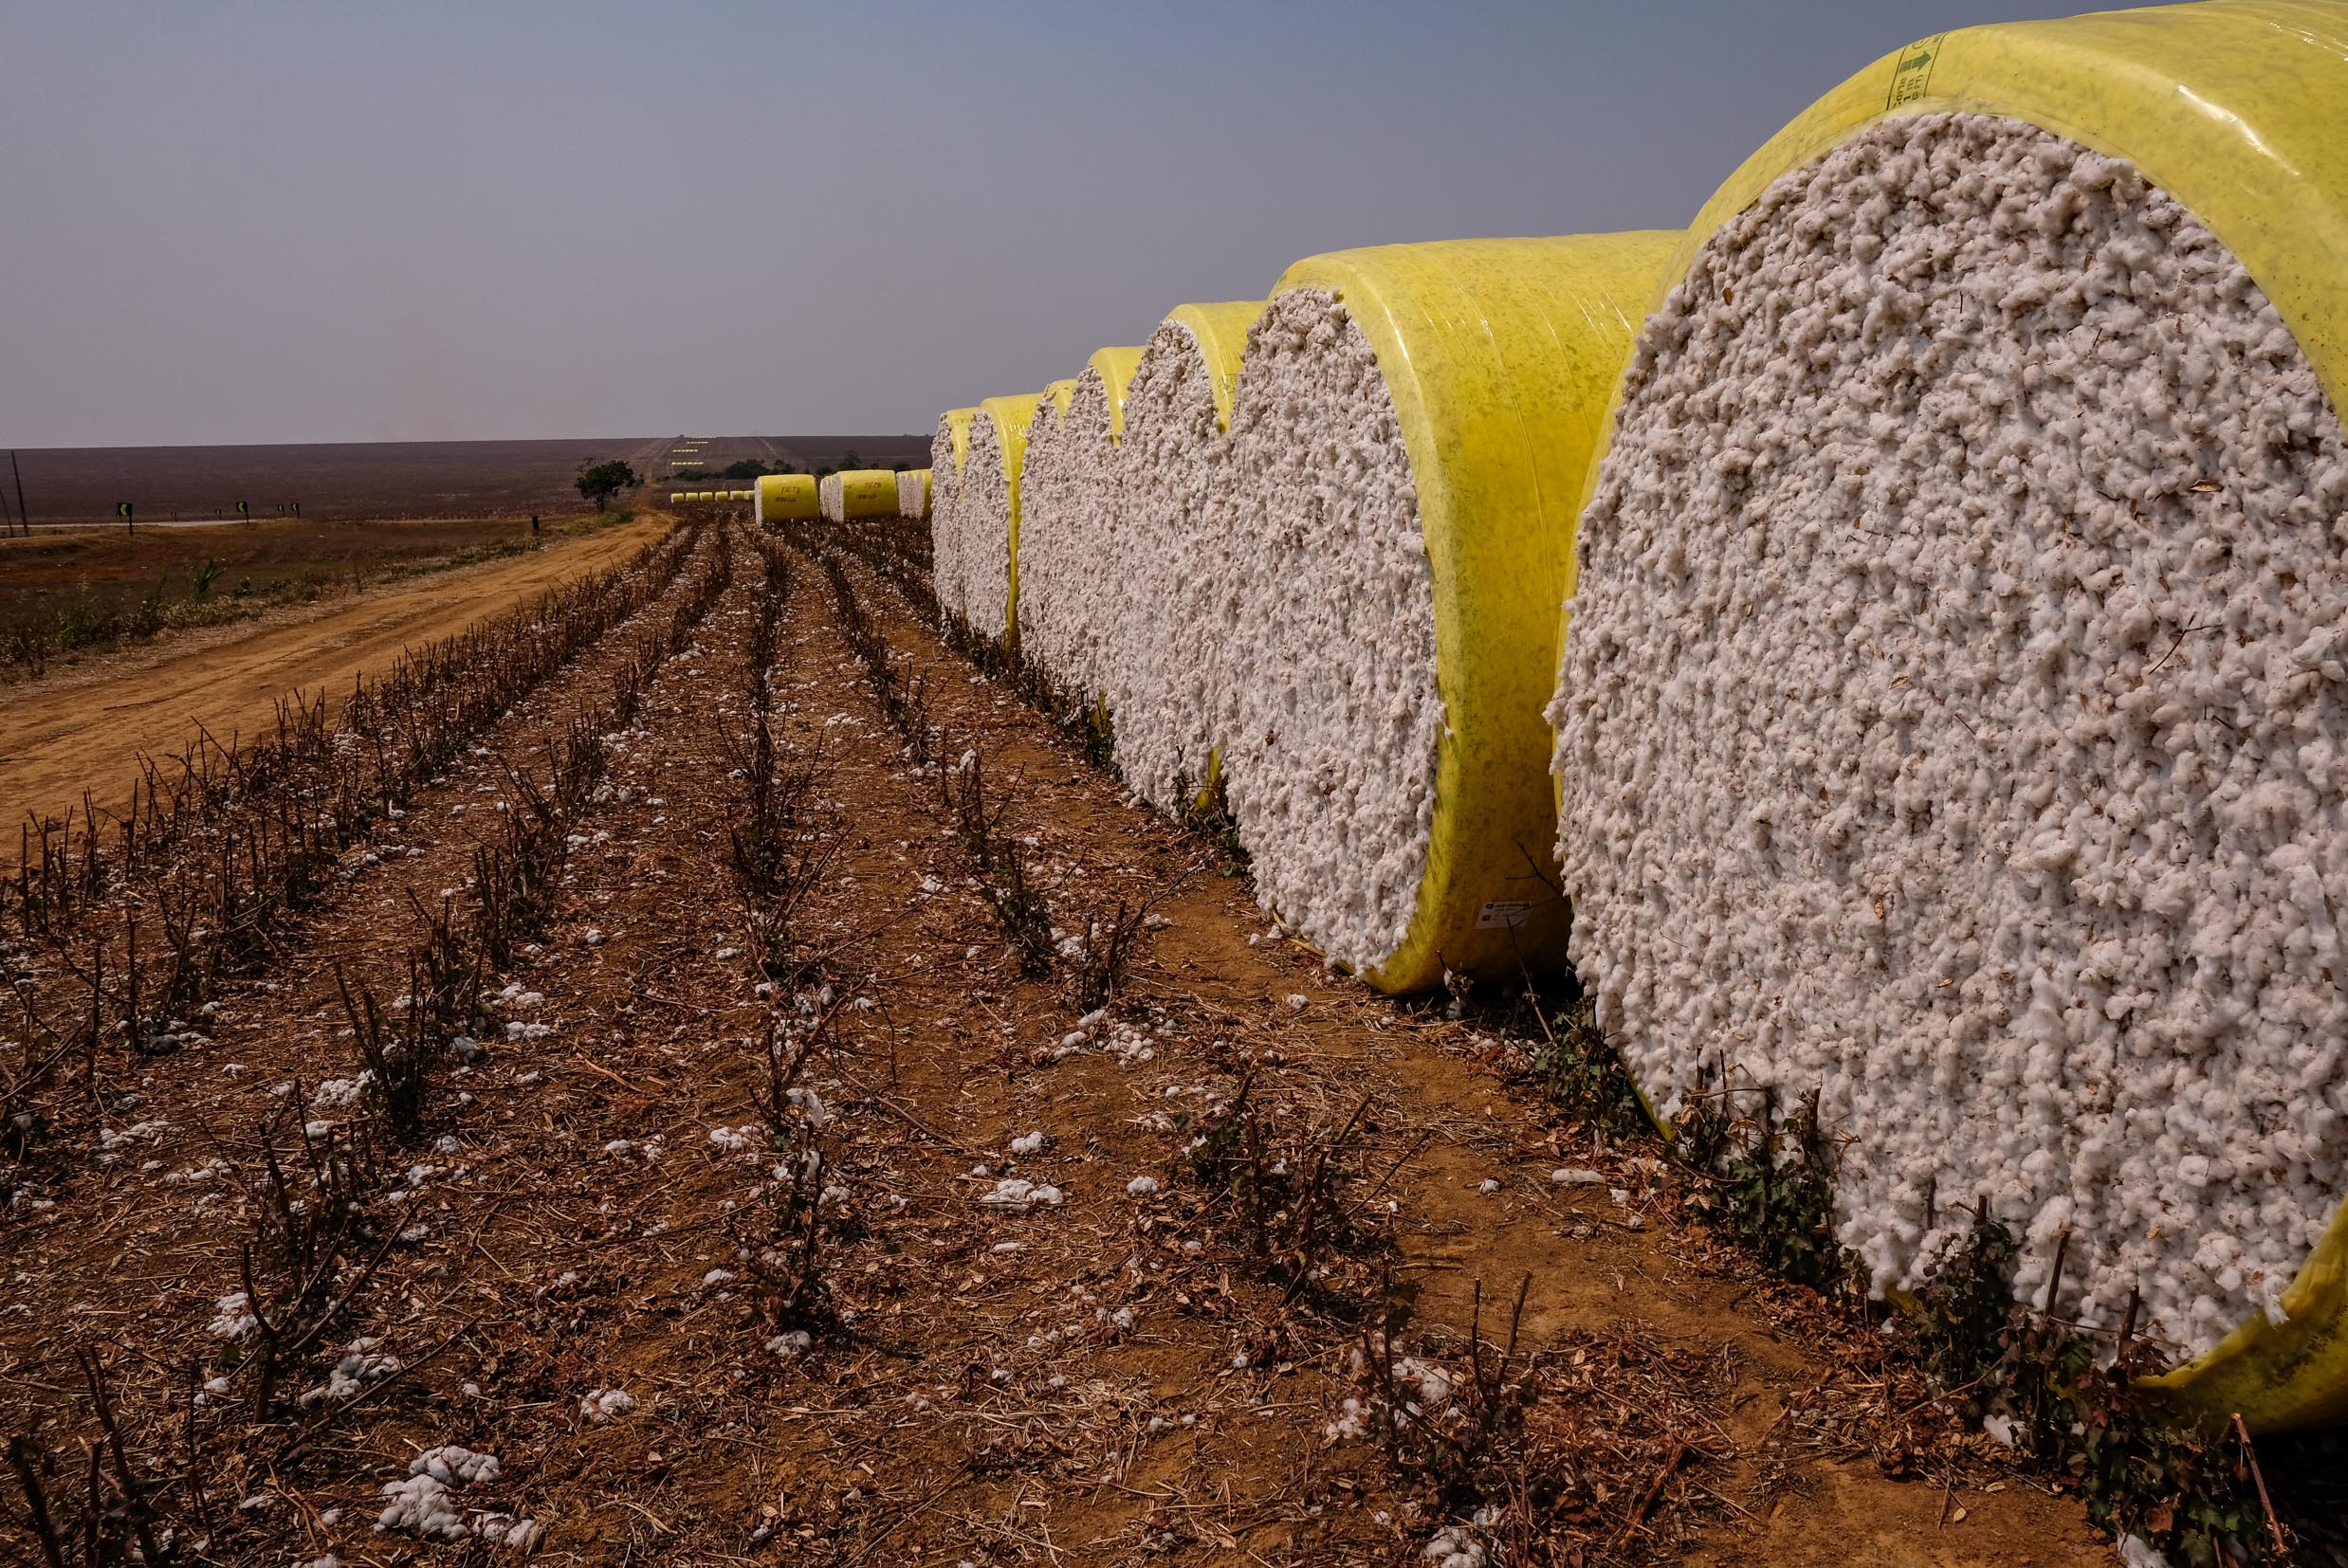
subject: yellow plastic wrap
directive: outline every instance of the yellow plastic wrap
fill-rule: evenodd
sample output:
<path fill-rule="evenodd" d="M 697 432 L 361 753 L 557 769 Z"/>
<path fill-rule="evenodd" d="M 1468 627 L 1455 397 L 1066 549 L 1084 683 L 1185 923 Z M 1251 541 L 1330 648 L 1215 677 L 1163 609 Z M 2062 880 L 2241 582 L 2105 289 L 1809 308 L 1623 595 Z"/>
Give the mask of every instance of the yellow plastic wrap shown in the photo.
<path fill-rule="evenodd" d="M 1007 604 L 1003 640 L 1015 645 L 1018 633 L 1018 546 L 1020 509 L 1020 483 L 1028 428 L 1042 400 L 1037 394 L 1016 394 L 984 399 L 980 406 L 980 416 L 991 421 L 996 430 L 1006 490 L 1008 523 L 1006 556 L 1001 566 L 1007 574 Z"/>
<path fill-rule="evenodd" d="M 1172 310 L 1165 319 L 1183 323 L 1198 343 L 1213 379 L 1212 388 L 1220 425 L 1227 429 L 1249 329 L 1263 310 L 1264 301 L 1183 304 Z M 1123 410 L 1120 406 L 1115 423 L 1121 432 Z"/>
<path fill-rule="evenodd" d="M 1064 417 L 1071 404 L 1076 384 L 1075 377 L 1050 382 L 1044 391 L 1043 399 L 1050 402 L 1056 416 Z"/>
<path fill-rule="evenodd" d="M 969 428 L 980 411 L 976 407 L 948 410 L 944 416 L 948 425 L 953 452 L 954 471 L 950 477 L 957 494 L 963 470 L 966 462 Z"/>
<path fill-rule="evenodd" d="M 669 497 L 669 504 L 675 505 L 680 503 L 686 499 L 683 492 L 670 492 Z"/>
<path fill-rule="evenodd" d="M 1710 236 L 1783 175 L 1807 165 L 1861 129 L 1888 118 L 1954 111 L 2013 118 L 2135 165 L 2194 213 L 2245 264 L 2293 333 L 2338 410 L 2348 409 L 2348 9 L 2335 0 L 2213 0 L 2186 5 L 1965 28 L 1934 35 L 1886 56 L 1827 93 L 1743 163 L 1702 208 L 1655 285 L 1650 301 L 1660 304 Z M 2348 1416 L 2348 1207 L 2340 1209 L 2283 1299 L 2284 1322 L 2253 1319 L 2197 1359 L 2158 1381 L 2181 1401 L 2203 1410 L 2241 1413 L 2255 1431 L 2327 1423 Z M 1581 490 L 1587 502 L 1599 468 L 1590 462 Z"/>
<path fill-rule="evenodd" d="M 1088 365 L 1099 372 L 1107 392 L 1111 441 L 1121 441 L 1124 429 L 1125 400 L 1133 375 L 1144 354 L 1144 349 L 1135 345 L 1098 349 L 1088 359 Z"/>
<path fill-rule="evenodd" d="M 1562 959 L 1568 915 L 1554 889 L 1554 803 L 1545 779 L 1551 738 L 1542 715 L 1557 668 L 1557 611 L 1572 554 L 1579 496 L 1608 398 L 1627 360 L 1642 311 L 1678 237 L 1675 230 L 1576 237 L 1486 240 L 1370 247 L 1308 258 L 1288 268 L 1274 292 L 1313 288 L 1338 296 L 1375 353 L 1409 456 L 1432 580 L 1438 664 L 1445 723 L 1439 744 L 1432 835 L 1412 921 L 1402 946 L 1366 978 L 1383 992 L 1410 992 L 1440 983 L 1444 969 L 1495 976 Z"/>
<path fill-rule="evenodd" d="M 896 475 L 893 470 L 863 469 L 842 471 L 837 477 L 840 483 L 842 520 L 896 516 L 898 507 Z"/>
<path fill-rule="evenodd" d="M 818 518 L 817 482 L 810 474 L 763 475 L 757 482 L 753 492 L 754 517 L 761 523 L 784 520 L 807 520 Z"/>

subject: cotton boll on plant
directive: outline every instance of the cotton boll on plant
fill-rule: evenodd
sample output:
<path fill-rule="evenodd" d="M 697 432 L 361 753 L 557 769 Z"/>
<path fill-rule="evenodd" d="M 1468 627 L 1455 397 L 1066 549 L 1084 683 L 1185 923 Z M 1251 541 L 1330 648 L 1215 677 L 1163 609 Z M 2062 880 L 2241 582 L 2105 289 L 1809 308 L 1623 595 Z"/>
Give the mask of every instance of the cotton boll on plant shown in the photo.
<path fill-rule="evenodd" d="M 1879 1288 L 1915 1285 L 1978 1197 L 2023 1241 L 2016 1292 L 2036 1299 L 2065 1231 L 2065 1305 L 2088 1323 L 2116 1325 L 2140 1287 L 2144 1328 L 2192 1354 L 2277 1304 L 2338 1206 L 2348 1152 L 2348 1012 L 2331 893 L 2348 883 L 2348 453 L 2336 410 L 2269 300 L 2210 228 L 2130 166 L 2012 119 L 1939 114 L 1877 123 L 1777 183 L 1709 238 L 1643 334 L 1623 389 L 1614 443 L 1579 535 L 1580 574 L 1551 713 L 1574 960 L 1623 1058 L 1666 1118 L 1702 1085 L 1776 1085 L 1781 1114 L 1812 1086 L 1841 1150 L 1835 1222 Z"/>

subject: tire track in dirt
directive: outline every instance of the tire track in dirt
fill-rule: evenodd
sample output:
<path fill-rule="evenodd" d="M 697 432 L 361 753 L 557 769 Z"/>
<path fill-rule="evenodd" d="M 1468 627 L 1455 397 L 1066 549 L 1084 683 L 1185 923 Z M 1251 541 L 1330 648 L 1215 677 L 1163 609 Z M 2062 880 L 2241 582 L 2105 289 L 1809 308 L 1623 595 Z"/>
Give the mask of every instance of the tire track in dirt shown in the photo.
<path fill-rule="evenodd" d="M 457 631 L 569 578 L 617 563 L 669 529 L 671 519 L 650 516 L 508 560 L 449 571 L 308 611 L 183 634 L 86 662 L 81 667 L 10 688 L 0 702 L 0 821 L 11 826 L 28 815 L 62 816 L 89 793 L 102 811 L 128 800 L 140 756 L 174 755 L 201 725 L 225 741 L 232 733 L 255 733 L 272 722 L 278 699 L 296 689 L 344 691 L 358 676 L 387 666 L 404 649 Z M 3 851 L 13 865 L 13 837 Z"/>

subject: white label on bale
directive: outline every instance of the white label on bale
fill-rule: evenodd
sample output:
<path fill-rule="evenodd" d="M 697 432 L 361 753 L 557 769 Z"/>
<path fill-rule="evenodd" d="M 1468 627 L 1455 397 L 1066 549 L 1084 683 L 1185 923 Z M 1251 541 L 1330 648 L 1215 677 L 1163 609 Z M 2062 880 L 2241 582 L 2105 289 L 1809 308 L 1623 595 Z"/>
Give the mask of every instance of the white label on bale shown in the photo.
<path fill-rule="evenodd" d="M 1532 907 L 1531 901 L 1488 901 L 1482 904 L 1477 921 L 1477 928 L 1513 928 L 1525 923 Z"/>

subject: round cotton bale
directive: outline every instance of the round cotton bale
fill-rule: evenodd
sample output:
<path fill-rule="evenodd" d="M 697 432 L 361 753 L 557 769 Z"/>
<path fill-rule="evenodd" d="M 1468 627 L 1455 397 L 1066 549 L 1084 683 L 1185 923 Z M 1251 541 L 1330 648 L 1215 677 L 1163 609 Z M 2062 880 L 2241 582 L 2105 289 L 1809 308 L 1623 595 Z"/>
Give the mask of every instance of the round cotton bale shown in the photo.
<path fill-rule="evenodd" d="M 861 469 L 842 471 L 837 477 L 841 491 L 840 508 L 842 520 L 895 517 L 898 513 L 898 475 L 892 470 Z"/>
<path fill-rule="evenodd" d="M 927 520 L 930 516 L 930 468 L 903 470 L 896 475 L 898 515 L 909 520 Z"/>
<path fill-rule="evenodd" d="M 683 492 L 670 492 L 669 497 L 669 504 L 673 505 L 680 504 L 686 498 Z"/>
<path fill-rule="evenodd" d="M 1022 652 L 1069 693 L 1089 699 L 1102 692 L 1099 651 L 1109 628 L 1109 608 L 1119 602 L 1122 563 L 1115 558 L 1115 455 L 1123 428 L 1125 396 L 1144 350 L 1134 347 L 1097 350 L 1073 383 L 1049 443 L 1030 439 L 1022 485 L 1019 617 Z"/>
<path fill-rule="evenodd" d="M 979 411 L 973 407 L 942 412 L 933 434 L 931 470 L 935 480 L 930 501 L 933 583 L 941 612 L 949 622 L 967 615 L 962 590 L 960 515 L 961 475 L 966 457 L 970 428 Z"/>
<path fill-rule="evenodd" d="M 1117 759 L 1126 782 L 1159 810 L 1181 814 L 1212 784 L 1217 763 L 1211 731 L 1210 651 L 1202 629 L 1227 619 L 1229 520 L 1225 502 L 1227 428 L 1249 325 L 1263 307 L 1260 301 L 1182 305 L 1165 318 L 1146 346 L 1129 383 L 1119 451 L 1117 546 L 1122 556 L 1122 583 L 1114 607 L 1103 606 L 1108 625 L 1101 656 L 1104 697 L 1112 711 Z"/>
<path fill-rule="evenodd" d="M 1020 483 L 1028 431 L 1042 399 L 1034 393 L 985 398 L 971 427 L 960 502 L 963 611 L 970 630 L 993 640 L 1017 641 L 1018 550 L 1020 515 Z"/>
<path fill-rule="evenodd" d="M 1888 57 L 1821 101 L 1736 173 L 1683 241 L 1617 397 L 1610 451 L 1587 510 L 1552 722 L 1573 957 L 1623 1058 L 1666 1120 L 1706 1085 L 1771 1089 L 1780 1114 L 1812 1091 L 1839 1141 L 1835 1230 L 1884 1292 L 1916 1285 L 1984 1207 L 2022 1240 L 2016 1293 L 2040 1300 L 2062 1261 L 2058 1311 L 2109 1328 L 2140 1299 L 2139 1327 L 2192 1360 L 2169 1386 L 2268 1429 L 2347 1414 L 2348 968 L 2337 933 L 2348 849 L 2348 445 L 2338 416 L 2348 370 L 2348 82 L 2333 7 L 2216 4 L 1954 31 Z"/>
<path fill-rule="evenodd" d="M 1235 525 L 1218 550 L 1196 655 L 1206 668 L 1229 802 L 1262 903 L 1287 929 L 1384 991 L 1420 991 L 1455 973 L 1511 975 L 1563 960 L 1567 909 L 1554 891 L 1554 810 L 1546 767 L 1551 738 L 1540 713 L 1556 675 L 1556 629 L 1585 469 L 1639 319 L 1678 234 L 1644 233 L 1381 246 L 1311 258 L 1289 268 L 1252 330 L 1230 433 L 1227 488 Z"/>
<path fill-rule="evenodd" d="M 816 482 L 813 476 L 800 474 L 761 476 L 752 492 L 755 520 L 761 524 L 789 520 L 814 520 L 820 515 Z"/>

